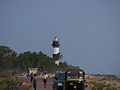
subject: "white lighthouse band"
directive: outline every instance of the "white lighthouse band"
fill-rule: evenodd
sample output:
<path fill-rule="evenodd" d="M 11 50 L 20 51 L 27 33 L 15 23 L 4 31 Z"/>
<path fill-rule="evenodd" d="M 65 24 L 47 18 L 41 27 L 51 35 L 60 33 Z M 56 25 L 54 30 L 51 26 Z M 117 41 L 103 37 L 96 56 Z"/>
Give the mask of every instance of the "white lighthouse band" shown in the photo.
<path fill-rule="evenodd" d="M 57 54 L 61 52 L 60 51 L 59 47 L 54 47 L 53 50 L 53 54 Z"/>

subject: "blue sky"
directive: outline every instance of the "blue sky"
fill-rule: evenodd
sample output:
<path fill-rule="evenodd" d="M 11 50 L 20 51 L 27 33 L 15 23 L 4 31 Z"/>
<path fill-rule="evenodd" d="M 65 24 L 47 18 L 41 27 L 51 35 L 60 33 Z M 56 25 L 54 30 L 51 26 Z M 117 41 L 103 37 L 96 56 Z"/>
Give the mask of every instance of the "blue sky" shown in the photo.
<path fill-rule="evenodd" d="M 18 53 L 26 51 L 42 51 L 50 56 L 52 56 L 53 50 L 51 44 L 54 37 L 54 36 L 58 36 L 60 40 L 61 45 L 60 48 L 61 52 L 63 55 L 63 61 L 67 61 L 70 64 L 79 66 L 87 72 L 89 73 L 93 73 L 116 74 L 120 74 L 120 0 L 0 0 L 0 45 L 6 45 L 10 47 Z"/>

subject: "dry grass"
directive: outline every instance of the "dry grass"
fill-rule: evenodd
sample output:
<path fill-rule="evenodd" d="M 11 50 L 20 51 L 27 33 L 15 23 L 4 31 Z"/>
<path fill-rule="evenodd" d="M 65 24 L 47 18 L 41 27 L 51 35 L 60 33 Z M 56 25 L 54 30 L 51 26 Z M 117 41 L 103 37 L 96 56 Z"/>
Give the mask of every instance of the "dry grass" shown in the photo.
<path fill-rule="evenodd" d="M 29 79 L 25 77 L 19 77 L 19 78 L 22 82 L 22 84 L 19 88 L 18 90 L 29 90 L 30 87 L 31 89 L 32 85 Z"/>
<path fill-rule="evenodd" d="M 108 76 L 100 76 L 94 75 L 90 75 L 88 79 L 88 77 L 86 78 L 87 86 L 88 86 L 86 90 L 120 90 L 119 86 L 120 88 L 120 80 L 115 78 L 115 77 L 110 76 L 106 77 Z"/>

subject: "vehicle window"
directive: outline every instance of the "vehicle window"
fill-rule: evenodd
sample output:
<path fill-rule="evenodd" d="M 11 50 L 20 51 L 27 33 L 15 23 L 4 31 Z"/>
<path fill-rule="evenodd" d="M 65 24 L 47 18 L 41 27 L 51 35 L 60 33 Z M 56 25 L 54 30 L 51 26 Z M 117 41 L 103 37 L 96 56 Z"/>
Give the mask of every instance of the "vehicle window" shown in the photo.
<path fill-rule="evenodd" d="M 65 78 L 65 74 L 64 73 L 60 73 L 58 76 L 59 81 L 60 80 L 64 80 Z"/>
<path fill-rule="evenodd" d="M 78 72 L 68 72 L 67 74 L 67 78 L 78 78 L 82 76 L 83 75 Z"/>

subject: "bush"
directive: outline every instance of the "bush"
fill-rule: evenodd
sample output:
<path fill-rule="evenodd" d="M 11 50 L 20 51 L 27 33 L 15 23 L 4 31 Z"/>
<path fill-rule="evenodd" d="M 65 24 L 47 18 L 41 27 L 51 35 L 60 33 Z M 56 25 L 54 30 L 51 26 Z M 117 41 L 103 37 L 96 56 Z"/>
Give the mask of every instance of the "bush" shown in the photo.
<path fill-rule="evenodd" d="M 101 81 L 99 82 L 95 81 L 97 82 L 94 81 L 89 82 L 92 84 L 93 84 L 94 87 L 92 87 L 92 90 L 117 90 L 117 87 L 113 87 L 115 86 L 108 84 L 109 85 L 105 85 L 105 83 Z"/>
<path fill-rule="evenodd" d="M 106 90 L 117 90 L 117 88 L 109 84 L 109 85 L 106 86 Z"/>
<path fill-rule="evenodd" d="M 17 86 L 16 88 L 18 81 L 19 80 L 14 80 L 9 73 L 0 73 L 0 90 L 16 90 Z"/>
<path fill-rule="evenodd" d="M 102 90 L 106 87 L 105 86 L 103 82 L 96 82 L 92 81 L 91 83 L 95 86 L 91 89 L 94 90 Z"/>

